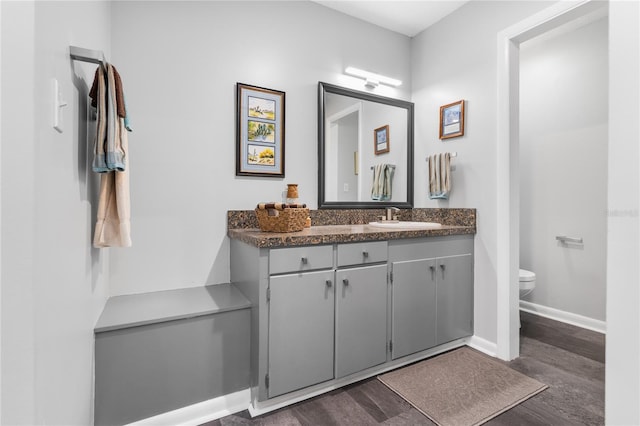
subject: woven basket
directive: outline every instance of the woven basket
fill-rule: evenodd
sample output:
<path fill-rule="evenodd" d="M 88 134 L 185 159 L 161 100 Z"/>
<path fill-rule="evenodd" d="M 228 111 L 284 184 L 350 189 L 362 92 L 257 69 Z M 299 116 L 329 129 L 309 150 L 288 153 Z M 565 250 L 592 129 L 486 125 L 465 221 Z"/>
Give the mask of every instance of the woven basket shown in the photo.
<path fill-rule="evenodd" d="M 306 220 L 309 215 L 309 208 L 286 208 L 282 210 L 270 209 L 255 209 L 256 214 L 261 231 L 268 232 L 294 232 L 303 230 Z M 271 212 L 276 214 L 272 216 L 268 214 Z"/>

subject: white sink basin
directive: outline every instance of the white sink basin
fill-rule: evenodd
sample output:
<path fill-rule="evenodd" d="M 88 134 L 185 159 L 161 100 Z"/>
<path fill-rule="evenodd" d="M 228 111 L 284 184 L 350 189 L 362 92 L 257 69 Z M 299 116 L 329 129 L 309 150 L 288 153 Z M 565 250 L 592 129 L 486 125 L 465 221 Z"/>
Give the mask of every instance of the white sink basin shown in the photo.
<path fill-rule="evenodd" d="M 393 229 L 397 228 L 400 229 L 434 229 L 439 228 L 442 226 L 440 223 L 430 222 L 408 221 L 377 221 L 375 222 L 369 222 L 370 226 L 382 228 Z"/>

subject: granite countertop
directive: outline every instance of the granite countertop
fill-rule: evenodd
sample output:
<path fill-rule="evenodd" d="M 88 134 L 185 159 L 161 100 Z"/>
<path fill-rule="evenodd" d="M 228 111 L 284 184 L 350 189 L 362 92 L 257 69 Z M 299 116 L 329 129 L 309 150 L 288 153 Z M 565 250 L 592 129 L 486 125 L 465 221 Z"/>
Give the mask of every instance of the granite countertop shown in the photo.
<path fill-rule="evenodd" d="M 471 234 L 476 234 L 475 222 L 473 225 L 443 225 L 439 228 L 431 229 L 392 229 L 375 227 L 365 224 L 350 224 L 313 226 L 297 232 L 279 233 L 263 232 L 255 228 L 237 228 L 228 230 L 228 237 L 261 248 L 272 248 L 307 245 L 389 240 L 411 238 Z"/>

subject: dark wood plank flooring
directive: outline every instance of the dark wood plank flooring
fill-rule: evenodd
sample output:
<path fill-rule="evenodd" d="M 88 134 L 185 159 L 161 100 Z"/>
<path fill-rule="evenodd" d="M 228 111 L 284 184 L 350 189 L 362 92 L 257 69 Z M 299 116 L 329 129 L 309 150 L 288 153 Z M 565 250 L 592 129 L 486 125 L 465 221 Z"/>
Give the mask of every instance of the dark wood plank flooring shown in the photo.
<path fill-rule="evenodd" d="M 546 384 L 549 388 L 486 423 L 491 426 L 576 425 L 604 425 L 604 364 L 605 342 L 604 335 L 534 315 L 521 313 L 521 357 L 506 364 L 515 369 Z M 202 426 L 261 425 L 399 425 L 435 425 L 431 421 L 381 383 L 374 377 L 270 413 L 252 419 L 246 411 L 207 423 Z"/>

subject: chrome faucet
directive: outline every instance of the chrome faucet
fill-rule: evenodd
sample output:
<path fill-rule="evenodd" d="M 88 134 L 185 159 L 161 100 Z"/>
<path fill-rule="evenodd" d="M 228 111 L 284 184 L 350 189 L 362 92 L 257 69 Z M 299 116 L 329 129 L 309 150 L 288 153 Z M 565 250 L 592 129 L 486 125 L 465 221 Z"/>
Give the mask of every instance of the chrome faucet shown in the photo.
<path fill-rule="evenodd" d="M 387 207 L 386 210 L 386 220 L 397 220 L 397 212 L 401 211 L 400 210 L 399 208 L 395 207 Z"/>

